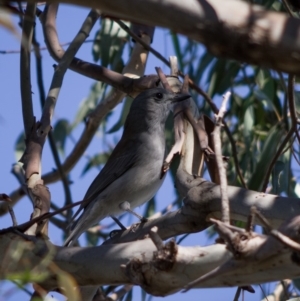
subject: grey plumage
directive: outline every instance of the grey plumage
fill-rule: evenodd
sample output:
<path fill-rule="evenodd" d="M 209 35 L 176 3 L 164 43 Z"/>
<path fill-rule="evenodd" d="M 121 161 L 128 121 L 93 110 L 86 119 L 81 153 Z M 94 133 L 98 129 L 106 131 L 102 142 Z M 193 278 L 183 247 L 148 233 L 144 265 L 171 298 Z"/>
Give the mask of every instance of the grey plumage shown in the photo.
<path fill-rule="evenodd" d="M 119 206 L 123 202 L 128 201 L 132 208 L 139 206 L 151 199 L 160 187 L 163 181 L 160 176 L 165 154 L 165 135 L 164 130 L 167 117 L 172 107 L 172 102 L 183 100 L 191 96 L 187 94 L 175 94 L 164 89 L 160 88 L 145 90 L 134 99 L 124 126 L 124 130 L 121 139 L 113 151 L 106 164 L 94 180 L 88 189 L 84 198 L 88 200 L 78 209 L 84 211 L 74 224 L 71 232 L 64 245 L 70 245 L 86 230 L 107 216 L 120 214 L 122 211 Z"/>

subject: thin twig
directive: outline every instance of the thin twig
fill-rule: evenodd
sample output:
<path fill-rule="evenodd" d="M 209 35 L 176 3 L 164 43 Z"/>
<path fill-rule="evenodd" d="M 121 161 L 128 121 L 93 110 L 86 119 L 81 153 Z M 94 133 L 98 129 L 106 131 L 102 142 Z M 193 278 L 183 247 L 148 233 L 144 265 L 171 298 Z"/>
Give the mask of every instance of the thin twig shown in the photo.
<path fill-rule="evenodd" d="M 163 249 L 164 245 L 163 241 L 160 237 L 157 232 L 158 232 L 158 227 L 154 226 L 156 227 L 154 227 L 150 230 L 149 235 L 155 246 L 156 246 L 157 250 L 159 250 Z"/>
<path fill-rule="evenodd" d="M 22 28 L 23 28 L 22 33 L 21 49 L 20 54 L 20 72 L 21 82 L 20 80 L 21 88 L 21 94 L 24 129 L 27 140 L 32 129 L 34 122 L 34 117 L 32 99 L 31 83 L 30 60 L 30 54 L 34 23 L 35 18 L 36 4 L 28 4 L 26 9 L 23 23 Z"/>
<path fill-rule="evenodd" d="M 69 209 L 82 204 L 88 200 L 85 199 L 80 201 L 67 205 L 53 212 L 43 214 L 43 215 L 36 217 L 31 220 L 24 223 L 16 226 L 17 227 L 13 227 L 5 228 L 0 230 L 0 234 L 3 234 L 11 232 L 15 230 L 19 231 L 23 233 L 24 232 L 30 227 L 36 223 L 38 223 L 47 219 L 49 219 L 54 216 Z"/>
<path fill-rule="evenodd" d="M 238 301 L 241 293 L 242 292 L 242 288 L 240 287 L 238 287 L 235 295 L 233 301 Z"/>
<path fill-rule="evenodd" d="M 294 91 L 294 86 L 295 76 L 291 74 L 290 74 L 288 78 L 288 99 L 291 118 L 291 127 L 286 136 L 279 147 L 278 147 L 277 151 L 270 164 L 265 176 L 263 185 L 262 187 L 262 191 L 265 192 L 267 188 L 269 181 L 270 176 L 275 164 L 277 161 L 289 140 L 292 136 L 295 131 L 297 131 L 297 118 L 295 106 Z"/>
<path fill-rule="evenodd" d="M 280 82 L 284 92 L 283 109 L 283 118 L 286 129 L 288 131 L 289 126 L 288 117 L 288 89 L 283 76 L 282 72 L 278 72 L 280 71 L 276 72 L 278 73 L 280 80 Z"/>
<path fill-rule="evenodd" d="M 260 221 L 263 227 L 269 232 L 272 230 L 271 224 L 269 222 L 260 212 L 260 211 L 257 210 L 256 207 L 252 207 L 251 210 L 252 213 L 255 214 L 255 215 Z"/>
<path fill-rule="evenodd" d="M 294 15 L 290 7 L 288 2 L 286 0 L 282 0 L 282 2 L 284 5 L 284 6 L 291 17 L 294 17 Z"/>
<path fill-rule="evenodd" d="M 19 54 L 20 52 L 20 50 L 0 50 L 0 54 L 4 54 L 2 55 L 9 54 Z M 96 39 L 88 39 L 90 40 L 86 40 L 85 39 L 84 44 L 89 43 L 93 43 L 97 41 Z M 39 51 L 43 51 L 48 50 L 47 47 L 48 46 L 43 46 L 38 48 Z M 65 42 L 67 43 L 62 43 L 61 46 L 68 46 L 72 43 L 70 42 Z M 31 47 L 30 52 L 34 52 L 36 51 L 33 47 L 32 49 Z"/>
<path fill-rule="evenodd" d="M 109 295 L 105 300 L 106 301 L 116 301 L 122 299 L 123 296 L 130 291 L 133 287 L 133 285 L 131 284 L 127 284 L 125 285 L 121 288 L 115 292 Z"/>
<path fill-rule="evenodd" d="M 300 164 L 300 162 L 295 153 L 294 149 L 291 149 L 291 152 L 294 158 L 298 164 L 299 166 Z"/>
<path fill-rule="evenodd" d="M 48 94 L 44 105 L 43 112 L 40 122 L 40 126 L 38 129 L 38 135 L 43 136 L 47 135 L 51 128 L 51 122 L 57 100 L 62 84 L 64 75 L 77 52 L 85 40 L 89 35 L 97 19 L 93 17 L 95 12 L 91 11 L 86 18 L 77 34 L 63 55 L 55 71 Z"/>
<path fill-rule="evenodd" d="M 16 218 L 16 217 L 13 210 L 11 205 L 8 203 L 7 204 L 9 213 L 11 217 L 12 221 L 14 227 L 18 225 Z"/>
<path fill-rule="evenodd" d="M 295 251 L 298 252 L 300 251 L 300 244 L 296 242 L 287 236 L 277 230 L 273 229 L 270 233 L 270 235 L 271 235 L 281 242 L 281 243 Z"/>
<path fill-rule="evenodd" d="M 233 138 L 229 128 L 226 122 L 224 121 L 223 120 L 223 125 L 228 138 L 231 146 L 232 152 L 232 156 L 234 161 L 234 165 L 239 178 L 243 187 L 247 189 L 248 187 L 244 178 L 241 171 L 238 160 L 236 144 Z M 209 104 L 212 110 L 217 115 L 219 111 L 217 107 L 214 103 L 210 96 L 206 93 L 198 86 L 193 82 L 191 84 L 191 79 L 189 82 L 191 88 L 192 88 L 204 97 L 205 101 Z"/>
<path fill-rule="evenodd" d="M 160 67 L 155 67 L 155 69 L 164 88 L 169 91 L 171 92 L 173 91 L 165 75 Z"/>
<path fill-rule="evenodd" d="M 65 205 L 71 204 L 72 203 L 71 194 L 69 186 L 69 182 L 67 177 L 63 170 L 60 160 L 58 152 L 54 139 L 52 132 L 50 131 L 48 136 L 49 140 L 50 147 L 56 166 L 62 180 L 65 196 Z M 40 101 L 42 109 L 43 109 L 45 102 L 45 91 L 43 79 L 42 64 L 42 59 L 41 57 L 39 44 L 37 40 L 36 39 L 35 32 L 34 30 L 33 40 L 33 44 L 36 61 L 36 67 L 38 87 L 40 99 Z M 72 214 L 72 210 L 68 210 L 68 217 L 71 218 Z"/>
<path fill-rule="evenodd" d="M 226 168 L 225 170 L 222 154 L 221 140 L 220 133 L 220 129 L 222 124 L 222 120 L 226 111 L 226 106 L 228 101 L 231 94 L 232 93 L 228 92 L 223 96 L 222 104 L 218 114 L 215 116 L 216 120 L 215 124 L 215 128 L 213 132 L 213 136 L 214 146 L 216 161 L 218 167 L 220 182 L 221 197 L 222 209 L 222 221 L 225 223 L 230 224 L 230 218 L 229 201 L 227 191 L 227 185 Z"/>
<path fill-rule="evenodd" d="M 295 132 L 299 145 L 300 143 L 300 137 L 299 132 L 299 128 L 296 128 Z"/>
<path fill-rule="evenodd" d="M 120 27 L 132 37 L 135 41 L 139 43 L 147 50 L 152 53 L 152 54 L 163 62 L 170 67 L 170 64 L 168 60 L 157 51 L 148 44 L 146 43 L 137 35 L 123 22 L 121 20 L 112 18 L 110 16 L 110 19 L 114 20 Z"/>
<path fill-rule="evenodd" d="M 178 245 L 180 245 L 181 242 L 188 237 L 191 233 L 189 233 L 184 235 L 179 239 L 178 240 L 176 243 Z"/>

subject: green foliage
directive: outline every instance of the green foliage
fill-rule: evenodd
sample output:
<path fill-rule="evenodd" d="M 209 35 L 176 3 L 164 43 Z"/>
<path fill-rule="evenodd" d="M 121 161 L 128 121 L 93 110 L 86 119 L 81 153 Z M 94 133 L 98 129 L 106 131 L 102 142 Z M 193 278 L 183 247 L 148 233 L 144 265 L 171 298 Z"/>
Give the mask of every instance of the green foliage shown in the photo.
<path fill-rule="evenodd" d="M 78 287 L 76 282 L 72 276 L 72 275 L 69 274 L 60 269 L 56 268 L 56 273 L 58 282 L 60 287 L 64 288 L 64 292 L 67 299 L 68 300 L 77 301 L 81 301 L 81 299 Z"/>
<path fill-rule="evenodd" d="M 96 155 L 89 159 L 82 172 L 82 176 L 93 167 L 97 167 L 100 165 L 104 165 L 107 161 L 109 157 L 111 152 L 104 152 L 102 153 L 96 154 Z"/>
<path fill-rule="evenodd" d="M 99 102 L 104 99 L 107 86 L 108 85 L 101 83 L 103 82 L 95 82 L 92 86 L 88 96 L 81 103 L 78 111 L 74 121 L 73 122 L 70 126 L 70 130 L 72 130 L 81 122 L 88 116 L 88 114 L 94 110 Z"/>
<path fill-rule="evenodd" d="M 288 113 L 287 96 L 287 75 L 255 66 L 247 65 L 225 59 L 213 57 L 209 52 L 203 49 L 196 43 L 178 36 L 172 33 L 173 45 L 182 71 L 189 74 L 190 78 L 210 95 L 214 102 L 219 106 L 221 99 L 221 95 L 228 91 L 232 93 L 228 110 L 225 120 L 229 127 L 237 149 L 237 157 L 242 174 L 249 188 L 257 191 L 261 190 L 271 163 L 291 124 Z M 294 178 L 295 174 L 294 164 L 292 164 L 292 152 L 300 159 L 299 147 L 290 151 L 291 145 L 287 144 L 284 153 L 279 158 L 271 171 L 269 182 L 271 192 L 291 196 L 296 195 L 295 191 L 296 187 Z M 223 146 L 223 154 L 230 157 L 228 168 L 228 179 L 230 185 L 241 185 L 232 156 L 232 148 L 227 136 L 223 130 L 222 136 Z M 279 1 L 269 0 L 255 1 L 274 10 L 282 10 L 282 5 Z M 213 115 L 209 106 L 203 101 L 202 97 L 196 96 L 199 107 L 202 112 L 211 116 Z M 297 118 L 300 113 L 300 93 L 295 91 Z M 198 57 L 194 59 L 194 49 L 197 49 Z M 175 172 L 170 171 L 174 177 Z"/>
<path fill-rule="evenodd" d="M 107 19 L 101 19 L 101 27 L 96 34 L 92 52 L 93 56 L 95 62 L 100 61 L 101 65 L 105 67 L 109 67 L 117 72 L 121 72 L 124 66 L 122 56 L 125 45 L 127 41 L 127 33 L 118 26 L 114 21 Z"/>
<path fill-rule="evenodd" d="M 25 150 L 25 134 L 26 133 L 22 132 L 17 139 L 15 145 L 15 157 L 17 162 L 19 161 L 23 154 Z"/>
<path fill-rule="evenodd" d="M 59 119 L 54 126 L 53 135 L 56 145 L 57 149 L 61 152 L 60 153 L 64 155 L 64 153 L 65 143 L 69 133 L 69 124 L 68 120 L 64 119 Z"/>
<path fill-rule="evenodd" d="M 110 134 L 115 132 L 119 130 L 124 124 L 130 109 L 130 107 L 132 103 L 133 99 L 129 97 L 126 97 L 125 101 L 123 101 L 123 106 L 121 114 L 118 121 L 115 124 L 110 130 L 108 130 L 107 134 Z"/>
<path fill-rule="evenodd" d="M 254 161 L 253 167 L 253 171 L 249 179 L 248 184 L 249 189 L 260 191 L 262 187 L 264 178 L 272 160 L 276 152 L 277 146 L 280 141 L 283 134 L 283 130 L 280 126 L 276 125 L 271 128 L 268 134 L 267 138 L 265 140 L 262 144 L 261 151 L 257 155 L 257 159 L 255 163 Z"/>
<path fill-rule="evenodd" d="M 293 279 L 293 284 L 299 291 L 300 289 L 300 278 L 296 278 L 298 279 Z"/>
<path fill-rule="evenodd" d="M 226 92 L 229 88 L 237 75 L 239 73 L 240 69 L 239 63 L 226 60 L 222 59 L 218 59 L 213 64 L 210 70 L 209 74 L 207 78 L 207 82 L 209 85 L 208 94 L 212 97 L 213 97 L 217 94 L 222 94 Z"/>
<path fill-rule="evenodd" d="M 85 236 L 89 246 L 97 246 L 97 245 L 99 241 L 99 236 L 97 232 L 87 231 L 85 234 Z"/>
<path fill-rule="evenodd" d="M 154 215 L 156 211 L 155 208 L 156 210 L 156 205 L 155 198 L 153 198 L 148 202 L 147 202 L 144 214 L 143 216 L 145 217 L 149 217 L 153 215 L 153 213 Z"/>

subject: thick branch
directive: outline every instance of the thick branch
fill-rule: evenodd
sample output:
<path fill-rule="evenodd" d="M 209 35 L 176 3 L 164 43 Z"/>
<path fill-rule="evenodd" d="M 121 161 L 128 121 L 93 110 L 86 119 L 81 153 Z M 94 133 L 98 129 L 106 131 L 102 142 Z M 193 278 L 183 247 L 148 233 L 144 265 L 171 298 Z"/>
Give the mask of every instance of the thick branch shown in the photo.
<path fill-rule="evenodd" d="M 250 5 L 244 1 L 230 0 L 226 1 L 226 5 L 221 0 L 188 0 L 184 1 L 174 0 L 159 1 L 149 0 L 144 1 L 134 0 L 129 0 L 125 2 L 121 0 L 105 0 L 101 1 L 93 0 L 65 0 L 64 2 L 97 8 L 106 14 L 123 19 L 128 19 L 145 24 L 165 27 L 202 43 L 216 56 L 227 57 L 252 64 L 256 64 L 270 68 L 299 75 L 300 71 L 299 57 L 300 45 L 298 34 L 300 27 L 300 20 L 290 17 L 286 14 L 268 11 L 257 5 Z M 56 3 L 61 2 L 57 0 L 51 0 Z M 28 2 L 36 2 L 36 0 L 31 0 Z"/>
<path fill-rule="evenodd" d="M 0 236 L 0 256 L 1 254 L 0 276 L 3 280 L 10 273 L 21 273 L 25 270 L 29 270 L 35 273 L 45 272 L 45 259 L 54 256 L 54 263 L 61 269 L 71 274 L 79 285 L 102 285 L 106 284 L 115 285 L 132 283 L 140 286 L 152 295 L 164 296 L 181 290 L 187 283 L 223 264 L 231 259 L 232 255 L 225 245 L 220 244 L 204 247 L 182 247 L 170 242 L 165 245 L 162 250 L 158 250 L 151 239 L 129 243 L 88 248 L 58 248 L 39 239 L 32 241 L 26 241 L 16 234 L 11 233 Z M 221 287 L 241 285 L 247 285 L 253 283 L 267 282 L 288 277 L 299 277 L 300 273 L 298 266 L 291 260 L 291 252 L 284 249 L 281 254 L 268 258 L 262 262 L 242 262 L 242 265 L 230 272 L 220 275 L 201 283 L 196 287 Z M 56 276 L 50 271 L 50 276 L 43 285 L 48 290 L 57 288 Z M 23 251 L 21 260 L 16 260 L 13 250 L 17 247 Z M 264 243 L 264 235 L 260 241 Z"/>
<path fill-rule="evenodd" d="M 138 224 L 114 236 L 105 242 L 105 244 L 111 244 L 128 242 L 144 238 L 154 226 L 158 226 L 158 235 L 165 240 L 182 234 L 200 232 L 207 228 L 210 224 L 210 218 L 221 219 L 222 215 L 221 195 L 220 186 L 200 178 L 196 178 L 182 171 L 177 174 L 177 180 L 188 189 L 185 193 L 184 205 L 179 210 L 168 213 L 156 219 L 149 219 L 146 223 Z M 228 186 L 228 193 L 230 212 L 230 216 L 232 219 L 246 222 L 250 213 L 251 207 L 254 206 L 267 218 L 273 228 L 277 228 L 286 220 L 295 215 L 300 215 L 300 207 L 298 198 L 287 198 L 263 193 L 232 186 Z"/>

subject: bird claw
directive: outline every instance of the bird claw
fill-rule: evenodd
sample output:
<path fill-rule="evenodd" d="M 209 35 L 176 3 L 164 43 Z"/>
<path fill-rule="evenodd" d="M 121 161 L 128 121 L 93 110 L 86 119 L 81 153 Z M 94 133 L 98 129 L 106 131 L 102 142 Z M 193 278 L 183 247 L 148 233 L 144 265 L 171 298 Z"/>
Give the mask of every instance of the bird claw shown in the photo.
<path fill-rule="evenodd" d="M 141 220 L 140 218 L 141 223 L 145 223 L 148 222 L 148 218 L 146 218 L 142 216 Z"/>
<path fill-rule="evenodd" d="M 113 230 L 109 233 L 109 237 L 112 238 L 119 234 L 120 233 L 121 233 L 125 230 Z"/>
<path fill-rule="evenodd" d="M 146 222 L 147 220 L 148 219 L 140 215 L 134 211 L 130 209 L 130 203 L 127 201 L 125 201 L 119 204 L 119 208 L 129 213 L 130 213 L 138 218 L 141 222 L 142 223 Z"/>

